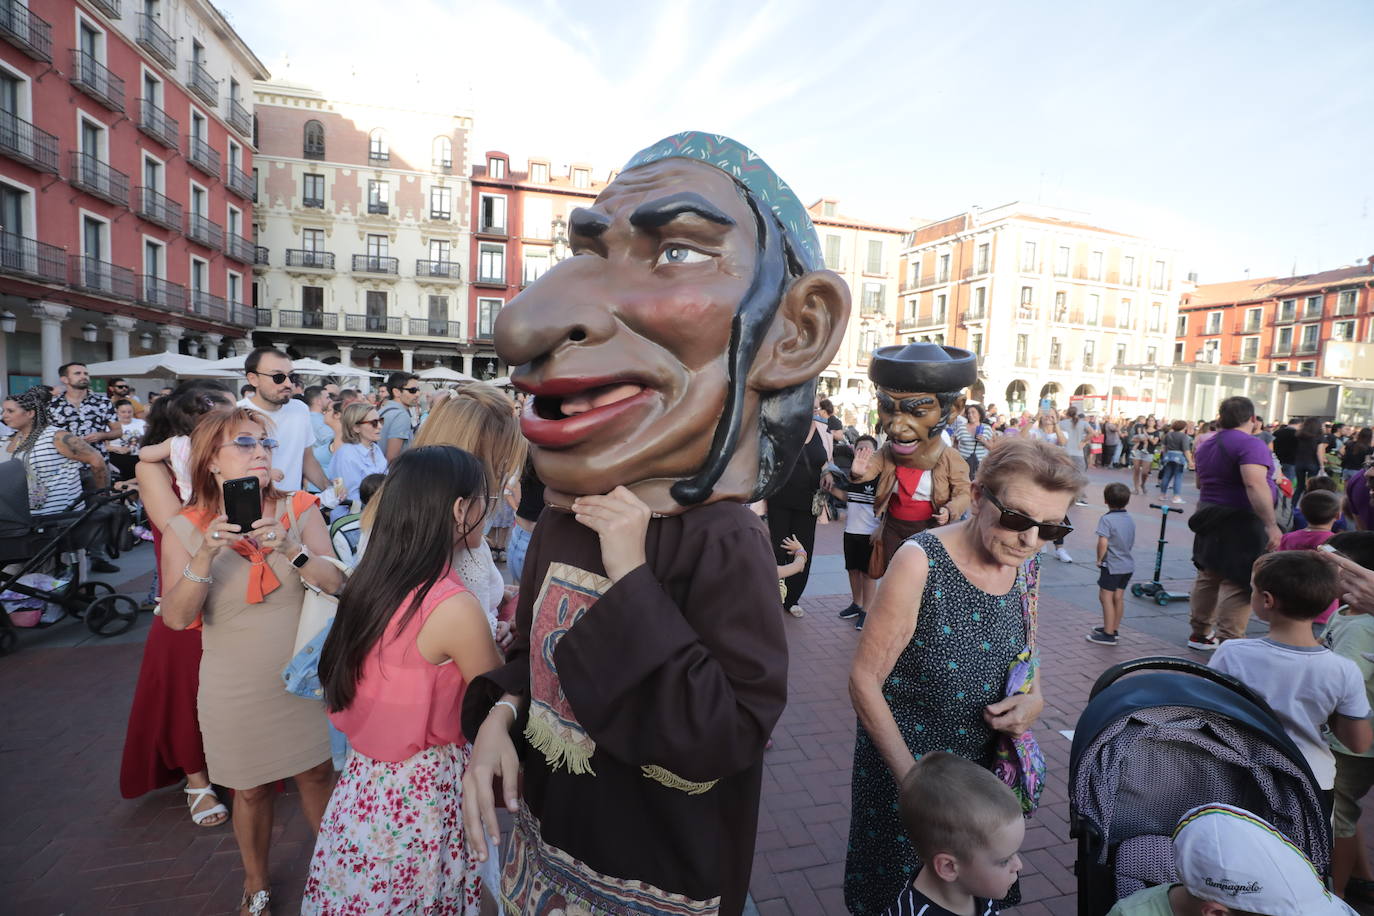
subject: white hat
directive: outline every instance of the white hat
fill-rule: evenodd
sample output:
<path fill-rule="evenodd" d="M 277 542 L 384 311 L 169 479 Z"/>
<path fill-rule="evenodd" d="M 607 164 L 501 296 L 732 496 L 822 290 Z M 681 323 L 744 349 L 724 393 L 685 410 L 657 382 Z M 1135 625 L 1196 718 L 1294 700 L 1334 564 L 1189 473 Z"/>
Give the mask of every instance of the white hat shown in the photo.
<path fill-rule="evenodd" d="M 1272 825 L 1248 811 L 1223 804 L 1210 804 L 1193 808 L 1182 817 L 1174 832 L 1175 864 L 1181 881 L 1194 897 L 1267 916 L 1355 916 L 1355 911 L 1328 891 L 1310 860 Z"/>

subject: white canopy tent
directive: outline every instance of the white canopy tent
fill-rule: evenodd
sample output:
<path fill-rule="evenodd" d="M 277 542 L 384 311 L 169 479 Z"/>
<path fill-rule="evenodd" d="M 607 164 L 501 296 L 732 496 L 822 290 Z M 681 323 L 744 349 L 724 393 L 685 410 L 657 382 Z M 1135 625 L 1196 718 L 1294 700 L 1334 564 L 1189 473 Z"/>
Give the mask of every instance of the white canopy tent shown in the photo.
<path fill-rule="evenodd" d="M 476 382 L 475 378 L 462 372 L 443 366 L 435 366 L 418 373 L 418 378 L 424 381 L 455 384 Z"/>
<path fill-rule="evenodd" d="M 512 387 L 511 379 L 508 375 L 495 378 L 485 382 L 487 384 L 497 387 Z"/>
<path fill-rule="evenodd" d="M 220 367 L 217 362 L 172 352 L 162 352 L 135 357 L 88 364 L 87 368 L 91 376 L 137 378 L 230 378 L 238 374 Z"/>
<path fill-rule="evenodd" d="M 381 373 L 376 373 L 358 367 L 329 364 L 310 358 L 292 360 L 293 372 L 304 375 L 350 377 L 381 377 Z M 211 364 L 215 369 L 229 370 L 231 374 L 240 375 L 244 373 L 244 355 L 236 355 L 215 361 Z"/>

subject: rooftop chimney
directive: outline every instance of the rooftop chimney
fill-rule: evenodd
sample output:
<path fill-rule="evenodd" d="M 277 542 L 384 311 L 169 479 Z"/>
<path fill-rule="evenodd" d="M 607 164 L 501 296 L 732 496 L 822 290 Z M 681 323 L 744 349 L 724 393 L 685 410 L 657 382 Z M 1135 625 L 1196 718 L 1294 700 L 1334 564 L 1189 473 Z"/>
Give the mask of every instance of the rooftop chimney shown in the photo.
<path fill-rule="evenodd" d="M 1367 259 L 1367 263 L 1369 264 L 1371 269 L 1371 273 L 1374 273 L 1374 254 Z"/>

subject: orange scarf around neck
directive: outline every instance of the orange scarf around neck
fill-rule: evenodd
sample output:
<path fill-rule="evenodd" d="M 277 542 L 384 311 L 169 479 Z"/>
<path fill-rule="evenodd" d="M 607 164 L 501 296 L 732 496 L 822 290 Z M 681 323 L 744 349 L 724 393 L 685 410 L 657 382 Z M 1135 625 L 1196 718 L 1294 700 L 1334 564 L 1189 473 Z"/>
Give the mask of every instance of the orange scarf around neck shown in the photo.
<path fill-rule="evenodd" d="M 266 596 L 278 588 L 281 583 L 267 561 L 267 556 L 275 549 L 272 545 L 262 546 L 246 537 L 228 546 L 251 562 L 247 585 L 246 600 L 251 604 L 262 603 Z M 279 519 L 285 529 L 290 527 L 292 513 L 298 519 L 307 510 L 318 502 L 315 496 L 302 490 L 292 493 L 289 513 L 283 513 Z M 187 508 L 183 513 L 203 534 L 216 515 L 209 508 Z"/>

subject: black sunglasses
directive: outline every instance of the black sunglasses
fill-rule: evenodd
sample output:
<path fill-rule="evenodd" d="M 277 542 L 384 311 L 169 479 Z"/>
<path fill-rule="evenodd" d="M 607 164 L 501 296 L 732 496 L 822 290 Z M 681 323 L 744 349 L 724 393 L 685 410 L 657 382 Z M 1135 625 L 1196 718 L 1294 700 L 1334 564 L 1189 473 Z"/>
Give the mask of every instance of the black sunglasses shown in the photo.
<path fill-rule="evenodd" d="M 421 392 L 421 387 L 406 387 L 399 390 L 413 394 Z"/>
<path fill-rule="evenodd" d="M 255 371 L 251 373 L 271 380 L 273 384 L 281 384 L 289 379 L 296 380 L 286 373 L 277 372 L 275 373 L 265 373 Z"/>
<path fill-rule="evenodd" d="M 990 491 L 984 489 L 983 494 L 1000 512 L 998 521 L 1001 527 L 1014 532 L 1023 532 L 1033 527 L 1038 527 L 1038 535 L 1041 540 L 1048 541 L 1062 539 L 1074 530 L 1073 526 L 1061 523 L 1043 523 L 1023 513 L 1004 507 Z"/>

